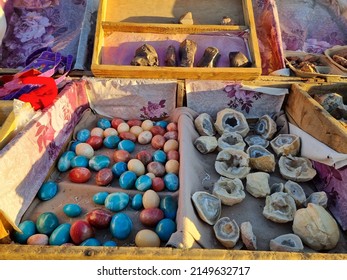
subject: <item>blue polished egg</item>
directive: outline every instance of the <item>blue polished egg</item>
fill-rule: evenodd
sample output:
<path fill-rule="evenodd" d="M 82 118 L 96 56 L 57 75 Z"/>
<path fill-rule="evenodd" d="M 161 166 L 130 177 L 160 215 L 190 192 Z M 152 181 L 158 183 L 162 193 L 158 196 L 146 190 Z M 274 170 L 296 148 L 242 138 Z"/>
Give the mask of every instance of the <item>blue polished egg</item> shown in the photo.
<path fill-rule="evenodd" d="M 68 204 L 64 205 L 63 210 L 64 213 L 69 217 L 78 217 L 82 212 L 82 210 L 80 206 L 72 203 L 73 204 Z"/>
<path fill-rule="evenodd" d="M 91 237 L 92 238 L 89 238 L 85 240 L 81 243 L 80 242 L 79 246 L 101 246 L 101 242 L 95 238 Z"/>
<path fill-rule="evenodd" d="M 114 174 L 114 176 L 118 178 L 126 171 L 128 171 L 127 163 L 125 162 L 118 162 L 114 164 L 111 169 L 113 174 Z"/>
<path fill-rule="evenodd" d="M 139 193 L 138 193 L 134 195 L 131 201 L 131 207 L 135 210 L 139 210 L 143 208 L 143 195 Z"/>
<path fill-rule="evenodd" d="M 90 130 L 85 128 L 80 130 L 76 133 L 76 139 L 81 142 L 85 142 L 90 138 L 91 134 Z"/>
<path fill-rule="evenodd" d="M 113 247 L 118 246 L 116 242 L 112 240 L 107 240 L 109 241 L 105 241 L 102 245 L 102 246 Z"/>
<path fill-rule="evenodd" d="M 162 150 L 156 150 L 153 154 L 152 156 L 152 160 L 158 162 L 163 163 L 161 164 L 165 164 L 167 160 L 167 154 Z"/>
<path fill-rule="evenodd" d="M 29 220 L 25 220 L 18 225 L 18 228 L 23 232 L 18 232 L 16 230 L 13 234 L 13 239 L 16 243 L 25 244 L 26 244 L 28 238 L 33 235 L 37 232 L 36 228 L 36 224 L 33 221 Z"/>
<path fill-rule="evenodd" d="M 71 165 L 71 159 L 76 156 L 75 152 L 71 151 L 65 151 L 60 157 L 57 164 L 57 168 L 60 172 L 64 172 L 70 169 Z"/>
<path fill-rule="evenodd" d="M 52 181 L 47 181 L 43 183 L 38 192 L 37 195 L 38 198 L 43 201 L 47 201 L 51 199 L 57 194 L 58 190 L 58 185 L 56 182 Z"/>
<path fill-rule="evenodd" d="M 163 178 L 165 186 L 169 191 L 176 191 L 178 189 L 179 185 L 179 180 L 177 175 L 173 173 L 167 173 Z"/>
<path fill-rule="evenodd" d="M 112 217 L 110 225 L 110 230 L 113 236 L 118 239 L 123 240 L 127 238 L 130 234 L 132 230 L 133 226 L 132 220 L 131 220 L 127 214 L 123 213 L 117 213 Z"/>
<path fill-rule="evenodd" d="M 106 168 L 109 166 L 111 161 L 109 157 L 105 155 L 95 155 L 97 156 L 93 156 L 89 161 L 89 166 L 92 170 L 96 171 L 100 171 L 101 169 Z"/>
<path fill-rule="evenodd" d="M 111 127 L 111 123 L 110 120 L 109 120 L 105 118 L 100 118 L 102 119 L 99 119 L 97 123 L 97 127 L 99 127 L 105 130 L 106 129 Z"/>
<path fill-rule="evenodd" d="M 176 230 L 176 224 L 173 220 L 168 218 L 163 218 L 165 219 L 160 220 L 156 226 L 155 231 L 159 237 L 161 241 L 167 242 L 171 236 Z"/>
<path fill-rule="evenodd" d="M 168 122 L 166 121 L 157 121 L 157 123 L 156 121 L 154 125 L 159 126 L 160 126 L 165 129 L 166 129 L 166 128 L 168 124 Z"/>
<path fill-rule="evenodd" d="M 70 165 L 71 163 L 71 168 L 78 167 L 88 167 L 89 163 L 89 159 L 86 157 L 82 155 L 78 155 L 71 159 Z"/>
<path fill-rule="evenodd" d="M 152 184 L 152 178 L 147 175 L 142 175 L 138 177 L 135 183 L 135 186 L 137 190 L 141 191 L 145 191 L 151 188 Z"/>
<path fill-rule="evenodd" d="M 121 188 L 126 189 L 130 189 L 134 188 L 137 177 L 136 173 L 132 171 L 124 171 L 126 172 L 122 173 L 119 179 L 119 184 Z"/>
<path fill-rule="evenodd" d="M 79 141 L 75 140 L 76 141 L 71 141 L 70 143 L 69 150 L 75 152 L 76 152 L 76 146 L 81 143 L 83 142 Z"/>
<path fill-rule="evenodd" d="M 160 200 L 160 204 L 159 207 L 164 213 L 164 217 L 167 218 L 174 220 L 176 219 L 177 210 L 178 206 L 177 199 L 176 201 L 173 197 L 169 195 L 170 196 L 166 196 Z"/>
<path fill-rule="evenodd" d="M 55 227 L 56 229 L 59 225 L 59 221 L 57 215 L 52 212 L 45 212 L 41 214 L 40 214 L 37 219 L 36 224 L 37 232 L 49 235 L 54 231 Z"/>
<path fill-rule="evenodd" d="M 129 203 L 130 199 L 129 195 L 127 193 L 119 192 L 115 192 L 117 193 L 112 193 L 107 196 L 105 200 L 105 207 L 110 210 L 116 212 L 120 211 L 126 208 Z"/>
<path fill-rule="evenodd" d="M 123 140 L 119 142 L 118 147 L 119 150 L 125 150 L 129 152 L 130 153 L 132 153 L 135 149 L 135 143 L 133 141 L 129 140 L 125 139 L 127 140 Z"/>
<path fill-rule="evenodd" d="M 110 194 L 107 192 L 97 192 L 99 193 L 94 194 L 93 198 L 93 202 L 96 204 L 100 205 L 104 205 L 106 197 Z"/>
<path fill-rule="evenodd" d="M 54 230 L 51 234 L 49 238 L 49 244 L 52 245 L 57 245 L 57 246 L 70 242 L 71 238 L 70 237 L 70 232 L 71 224 L 67 223 L 62 223 L 64 224 L 61 224 L 56 228 Z"/>
<path fill-rule="evenodd" d="M 103 145 L 107 148 L 112 149 L 118 148 L 117 147 L 121 140 L 119 137 L 120 136 L 114 135 L 110 135 L 106 137 L 105 137 L 103 141 Z"/>

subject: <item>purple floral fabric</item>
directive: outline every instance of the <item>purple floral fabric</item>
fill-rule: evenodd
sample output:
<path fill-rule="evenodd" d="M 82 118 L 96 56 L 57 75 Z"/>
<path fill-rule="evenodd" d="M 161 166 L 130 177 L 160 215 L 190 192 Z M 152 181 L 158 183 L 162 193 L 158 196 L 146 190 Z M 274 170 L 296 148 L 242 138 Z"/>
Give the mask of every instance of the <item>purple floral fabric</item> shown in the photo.
<path fill-rule="evenodd" d="M 158 102 L 160 103 L 154 103 L 150 101 L 148 101 L 148 105 L 146 107 L 144 106 L 141 110 L 140 108 L 141 113 L 140 117 L 144 119 L 159 119 L 163 118 L 168 117 L 167 111 L 166 113 L 165 110 L 165 105 L 166 101 L 167 100 L 163 99 Z"/>

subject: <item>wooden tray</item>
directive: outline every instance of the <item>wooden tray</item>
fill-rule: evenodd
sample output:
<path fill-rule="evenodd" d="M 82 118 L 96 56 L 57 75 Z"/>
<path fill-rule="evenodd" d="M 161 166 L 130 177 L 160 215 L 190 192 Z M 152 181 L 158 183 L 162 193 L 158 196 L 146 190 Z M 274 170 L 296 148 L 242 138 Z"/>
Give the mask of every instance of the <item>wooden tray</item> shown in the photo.
<path fill-rule="evenodd" d="M 93 57 L 91 68 L 94 76 L 101 77 L 178 79 L 227 79 L 250 80 L 257 78 L 261 73 L 261 63 L 258 42 L 256 34 L 252 4 L 252 0 L 218 0 L 213 2 L 205 0 L 199 1 L 167 0 L 164 5 L 161 0 L 151 0 L 144 2 L 133 0 L 101 0 L 98 12 L 98 17 L 95 37 Z M 156 67 L 140 66 L 130 66 L 130 60 L 120 62 L 120 58 L 125 55 L 133 57 L 136 49 L 146 42 L 152 44 L 156 48 L 166 49 L 170 43 L 178 45 L 182 39 L 192 36 L 200 38 L 205 43 L 198 44 L 198 50 L 195 61 L 197 62 L 206 47 L 213 46 L 217 39 L 224 40 L 224 45 L 230 45 L 228 40 L 234 40 L 236 35 L 243 44 L 242 48 L 247 50 L 246 54 L 252 63 L 251 67 L 232 68 L 228 66 L 211 68 L 183 67 L 172 67 L 160 66 Z M 194 25 L 178 24 L 179 17 L 187 12 L 192 12 Z M 223 16 L 227 16 L 233 19 L 235 25 L 220 25 Z M 123 39 L 123 50 L 111 43 L 118 42 Z M 224 52 L 236 51 L 238 50 L 225 48 Z M 127 36 L 133 41 L 126 42 Z M 158 50 L 159 60 L 163 59 Z M 111 61 L 113 57 L 116 61 Z"/>

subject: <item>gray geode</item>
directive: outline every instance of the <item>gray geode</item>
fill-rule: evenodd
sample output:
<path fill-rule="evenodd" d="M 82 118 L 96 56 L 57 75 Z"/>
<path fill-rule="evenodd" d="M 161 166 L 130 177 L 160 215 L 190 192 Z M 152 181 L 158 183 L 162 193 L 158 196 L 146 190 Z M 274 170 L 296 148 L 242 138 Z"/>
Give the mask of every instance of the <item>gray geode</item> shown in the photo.
<path fill-rule="evenodd" d="M 250 166 L 253 170 L 254 169 L 266 172 L 274 172 L 275 170 L 276 165 L 275 156 L 265 148 L 259 145 L 251 145 L 247 150 L 248 155 L 249 153 L 250 160 L 249 158 Z"/>
<path fill-rule="evenodd" d="M 219 180 L 214 183 L 212 194 L 221 199 L 222 204 L 225 205 L 231 206 L 235 204 L 237 204 L 243 201 L 244 200 L 246 195 L 244 191 L 244 187 L 242 182 L 241 180 L 237 178 L 233 179 L 227 178 L 221 176 Z"/>
<path fill-rule="evenodd" d="M 292 196 L 296 204 L 297 208 L 303 207 L 306 200 L 306 195 L 302 187 L 297 183 L 290 180 L 288 180 L 284 185 L 284 192 L 287 193 Z"/>
<path fill-rule="evenodd" d="M 272 140 L 270 141 L 270 145 L 276 154 L 277 155 L 292 155 L 294 156 L 298 154 L 301 146 L 300 139 L 297 135 L 293 134 L 280 134 Z"/>
<path fill-rule="evenodd" d="M 263 115 L 263 116 L 259 118 L 255 125 L 255 127 L 254 129 L 257 134 L 268 140 L 268 139 L 272 139 L 272 138 L 277 131 L 277 126 L 275 121 L 268 115 Z"/>
<path fill-rule="evenodd" d="M 325 208 L 327 207 L 328 203 L 328 198 L 326 192 L 322 191 L 318 192 L 314 192 L 310 194 L 308 198 L 307 198 L 305 202 L 305 206 L 309 205 L 308 204 L 308 203 L 312 203 L 317 204 Z"/>
<path fill-rule="evenodd" d="M 293 221 L 296 210 L 296 205 L 294 200 L 289 194 L 282 192 L 276 192 L 266 197 L 265 206 L 263 210 L 263 215 L 268 219 L 274 222 L 281 223 L 285 223 Z"/>
<path fill-rule="evenodd" d="M 235 220 L 232 220 L 228 217 L 222 217 L 217 221 L 213 227 L 215 235 L 218 241 L 225 247 L 229 249 L 234 247 L 238 241 L 240 236 L 240 230 Z"/>
<path fill-rule="evenodd" d="M 216 117 L 215 127 L 218 133 L 221 135 L 226 132 L 237 132 L 243 136 L 244 137 L 246 136 L 249 131 L 249 126 L 245 117 L 242 113 L 230 108 L 225 108 L 217 113 L 217 119 Z"/>
<path fill-rule="evenodd" d="M 203 191 L 196 191 L 192 196 L 192 198 L 193 204 L 200 218 L 205 222 L 210 225 L 214 225 L 217 221 L 219 218 L 221 214 L 221 200 L 217 197 L 213 195 Z"/>
<path fill-rule="evenodd" d="M 203 154 L 206 154 L 214 152 L 217 147 L 218 143 L 216 137 L 212 136 L 200 136 L 194 141 L 194 145 L 199 152 Z"/>
<path fill-rule="evenodd" d="M 243 139 L 243 138 L 239 133 L 235 132 L 224 132 L 218 139 L 218 150 L 220 151 L 224 149 L 231 148 L 238 149 L 243 151 L 246 145 L 246 144 Z"/>
<path fill-rule="evenodd" d="M 201 136 L 214 136 L 216 133 L 212 117 L 208 114 L 206 113 L 202 113 L 197 117 L 195 118 L 194 123 L 196 129 Z"/>
<path fill-rule="evenodd" d="M 295 234 L 290 233 L 288 234 L 284 234 L 270 240 L 270 249 L 271 251 L 290 252 L 298 252 L 303 251 L 304 247 L 302 241 L 299 236 Z"/>
<path fill-rule="evenodd" d="M 296 157 L 289 155 L 287 156 L 281 156 L 278 162 L 279 170 L 282 177 L 288 180 L 291 180 L 295 182 L 306 182 L 312 180 L 315 176 L 317 172 L 316 171 L 312 166 L 312 162 L 307 158 L 303 157 Z"/>

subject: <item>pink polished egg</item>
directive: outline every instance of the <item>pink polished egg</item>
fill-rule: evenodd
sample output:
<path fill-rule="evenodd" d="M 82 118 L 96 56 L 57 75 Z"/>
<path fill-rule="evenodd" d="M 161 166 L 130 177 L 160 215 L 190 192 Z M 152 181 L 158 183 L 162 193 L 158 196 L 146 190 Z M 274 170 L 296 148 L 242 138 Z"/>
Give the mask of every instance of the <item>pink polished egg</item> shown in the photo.
<path fill-rule="evenodd" d="M 170 122 L 167 126 L 167 128 L 166 126 L 167 131 L 177 131 L 178 130 L 177 125 L 176 123 L 172 122 Z"/>
<path fill-rule="evenodd" d="M 172 139 L 177 140 L 178 138 L 178 132 L 176 131 L 169 131 L 164 134 L 164 138 L 167 140 Z"/>
<path fill-rule="evenodd" d="M 129 152 L 125 150 L 116 150 L 113 155 L 113 158 L 116 163 L 119 162 L 128 162 L 131 158 L 131 156 Z"/>
<path fill-rule="evenodd" d="M 146 150 L 143 150 L 141 151 L 136 154 L 136 158 L 142 162 L 145 166 L 152 161 L 152 157 L 151 153 Z"/>
<path fill-rule="evenodd" d="M 104 168 L 100 170 L 99 170 L 96 175 L 95 178 L 96 184 L 100 186 L 106 186 L 112 182 L 113 178 L 113 174 L 111 169 L 109 168 Z"/>
<path fill-rule="evenodd" d="M 129 140 L 135 143 L 137 140 L 137 139 L 136 135 L 128 131 L 123 131 L 125 132 L 121 132 L 120 131 L 119 136 L 122 140 Z"/>
<path fill-rule="evenodd" d="M 130 127 L 137 126 L 141 127 L 142 121 L 137 119 L 131 119 L 127 121 L 127 122 Z"/>
<path fill-rule="evenodd" d="M 165 168 L 164 165 L 159 162 L 150 162 L 147 166 L 147 172 L 152 173 L 157 177 L 161 177 L 164 176 L 165 172 Z"/>
<path fill-rule="evenodd" d="M 178 161 L 179 159 L 179 152 L 176 150 L 171 150 L 167 152 L 167 160 L 169 160 L 173 159 Z"/>
<path fill-rule="evenodd" d="M 163 127 L 159 126 L 153 126 L 150 130 L 150 131 L 152 134 L 153 135 L 164 135 L 166 131 Z"/>
<path fill-rule="evenodd" d="M 151 139 L 151 144 L 154 149 L 162 149 L 166 141 L 164 137 L 164 136 L 158 134 L 158 135 L 153 136 L 152 141 Z"/>
<path fill-rule="evenodd" d="M 155 177 L 153 178 L 152 179 L 152 189 L 157 192 L 163 191 L 165 187 L 165 184 L 163 178 L 159 177 Z"/>

